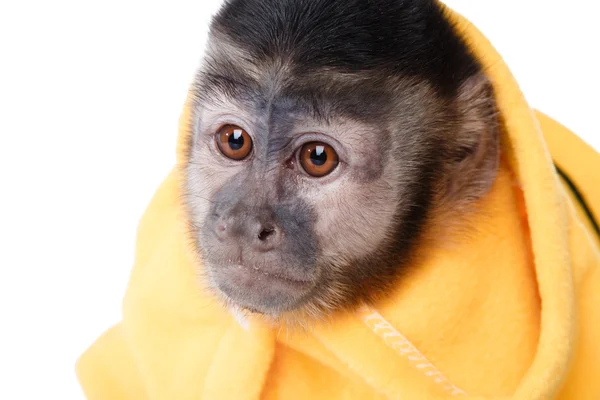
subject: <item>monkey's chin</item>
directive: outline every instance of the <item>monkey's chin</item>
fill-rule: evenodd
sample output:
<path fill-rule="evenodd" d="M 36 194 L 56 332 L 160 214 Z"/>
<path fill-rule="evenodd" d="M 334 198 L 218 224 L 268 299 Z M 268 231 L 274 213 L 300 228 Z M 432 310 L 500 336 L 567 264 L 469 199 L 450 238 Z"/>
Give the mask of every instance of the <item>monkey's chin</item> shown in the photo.
<path fill-rule="evenodd" d="M 300 280 L 280 275 L 273 274 L 240 265 L 227 265 L 214 268 L 211 275 L 213 282 L 226 298 L 237 306 L 250 312 L 276 316 L 284 312 L 290 312 L 302 306 L 310 296 L 316 284 L 313 280 Z"/>

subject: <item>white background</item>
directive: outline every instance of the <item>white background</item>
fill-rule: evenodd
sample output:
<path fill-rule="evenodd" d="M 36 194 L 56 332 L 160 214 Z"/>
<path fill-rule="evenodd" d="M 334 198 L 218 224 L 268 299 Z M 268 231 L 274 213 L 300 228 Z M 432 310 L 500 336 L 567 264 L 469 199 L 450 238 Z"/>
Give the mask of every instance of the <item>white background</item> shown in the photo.
<path fill-rule="evenodd" d="M 121 299 L 124 293 L 133 258 L 134 237 L 137 222 L 158 184 L 173 164 L 177 122 L 189 82 L 201 56 L 210 15 L 218 8 L 221 0 L 165 1 L 51 1 L 1 0 L 0 5 L 0 399 L 83 399 L 72 369 L 77 357 L 100 333 L 119 319 Z M 491 39 L 513 70 L 531 104 L 552 115 L 600 150 L 599 106 L 600 80 L 598 11 L 593 1 L 490 0 L 484 1 L 446 1 L 472 20 Z"/>

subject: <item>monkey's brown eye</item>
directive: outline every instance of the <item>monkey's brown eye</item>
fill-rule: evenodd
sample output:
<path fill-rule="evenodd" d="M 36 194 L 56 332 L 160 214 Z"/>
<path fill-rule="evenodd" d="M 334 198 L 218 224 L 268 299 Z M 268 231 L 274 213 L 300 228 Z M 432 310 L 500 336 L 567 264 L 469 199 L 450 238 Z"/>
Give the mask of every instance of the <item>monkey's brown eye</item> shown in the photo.
<path fill-rule="evenodd" d="M 331 173 L 337 166 L 339 162 L 338 155 L 332 147 L 324 143 L 318 142 L 311 142 L 303 146 L 300 151 L 299 158 L 302 168 L 310 175 L 314 177 L 323 177 Z"/>
<path fill-rule="evenodd" d="M 234 125 L 225 125 L 218 131 L 216 139 L 219 150 L 227 157 L 237 161 L 245 159 L 250 153 L 252 149 L 252 140 L 249 134 L 244 130 L 238 126 Z"/>

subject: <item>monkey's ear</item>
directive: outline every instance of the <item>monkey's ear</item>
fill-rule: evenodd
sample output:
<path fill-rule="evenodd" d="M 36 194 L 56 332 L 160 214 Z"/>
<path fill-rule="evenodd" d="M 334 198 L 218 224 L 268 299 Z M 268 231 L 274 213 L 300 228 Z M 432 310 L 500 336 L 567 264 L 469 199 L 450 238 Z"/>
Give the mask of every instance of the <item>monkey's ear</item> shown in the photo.
<path fill-rule="evenodd" d="M 494 96 L 493 88 L 489 80 L 482 72 L 467 79 L 460 88 L 457 98 L 457 102 L 459 119 L 456 140 L 452 152 L 450 169 L 448 174 L 447 199 L 455 202 L 465 202 L 470 203 L 477 200 L 487 194 L 494 182 L 496 177 L 500 159 L 499 119 Z"/>

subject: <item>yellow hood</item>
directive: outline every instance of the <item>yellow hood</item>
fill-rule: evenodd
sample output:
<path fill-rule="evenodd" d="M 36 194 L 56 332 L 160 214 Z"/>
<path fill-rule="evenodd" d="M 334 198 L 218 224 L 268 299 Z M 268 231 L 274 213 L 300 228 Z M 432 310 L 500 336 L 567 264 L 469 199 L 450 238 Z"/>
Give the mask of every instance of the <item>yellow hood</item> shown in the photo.
<path fill-rule="evenodd" d="M 123 306 L 123 319 L 98 339 L 77 362 L 77 375 L 89 400 L 120 399 L 336 399 L 440 399 L 465 396 L 483 399 L 600 399 L 600 346 L 596 343 L 600 333 L 600 237 L 592 216 L 600 214 L 600 156 L 560 125 L 529 107 L 504 62 L 480 32 L 462 17 L 448 9 L 449 15 L 481 61 L 494 85 L 504 127 L 502 140 L 504 160 L 496 185 L 471 220 L 475 230 L 447 248 L 432 250 L 389 298 L 374 308 L 365 308 L 304 332 L 280 334 L 256 319 L 242 327 L 225 308 L 202 289 L 196 276 L 200 263 L 190 247 L 181 195 L 183 157 L 189 138 L 190 112 L 187 103 L 181 118 L 177 165 L 155 194 L 139 225 L 135 263 Z"/>

